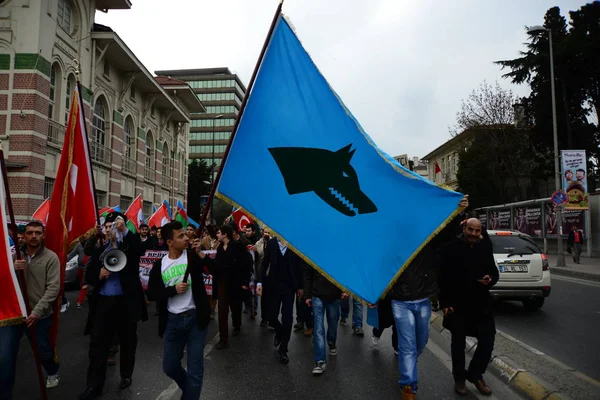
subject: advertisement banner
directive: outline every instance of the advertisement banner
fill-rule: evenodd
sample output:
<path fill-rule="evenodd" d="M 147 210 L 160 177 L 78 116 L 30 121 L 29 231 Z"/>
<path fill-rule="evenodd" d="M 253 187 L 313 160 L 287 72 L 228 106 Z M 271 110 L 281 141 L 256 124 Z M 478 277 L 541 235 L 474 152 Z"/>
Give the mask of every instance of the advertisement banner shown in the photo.
<path fill-rule="evenodd" d="M 541 219 L 542 209 L 540 206 L 531 206 L 529 207 L 523 207 L 515 208 L 514 229 L 527 234 L 533 237 L 542 237 L 542 217 Z"/>
<path fill-rule="evenodd" d="M 565 209 L 563 212 L 563 235 L 568 235 L 571 231 L 573 226 L 585 233 L 585 211 L 577 209 Z"/>
<path fill-rule="evenodd" d="M 487 221 L 487 215 L 486 211 L 481 212 L 481 210 L 478 214 L 478 218 L 482 225 L 482 229 L 487 229 L 488 224 Z"/>
<path fill-rule="evenodd" d="M 585 210 L 589 208 L 588 201 L 587 176 L 587 162 L 585 150 L 561 150 L 563 186 L 563 190 L 567 193 L 568 201 L 565 205 L 565 209 L 572 209 Z"/>
<path fill-rule="evenodd" d="M 557 215 L 555 207 L 552 203 L 545 203 L 544 216 L 544 227 L 545 235 L 558 235 Z"/>
<path fill-rule="evenodd" d="M 490 210 L 489 213 L 489 227 L 488 229 L 492 230 L 496 230 L 511 229 L 511 211 L 509 207 L 504 209 Z"/>

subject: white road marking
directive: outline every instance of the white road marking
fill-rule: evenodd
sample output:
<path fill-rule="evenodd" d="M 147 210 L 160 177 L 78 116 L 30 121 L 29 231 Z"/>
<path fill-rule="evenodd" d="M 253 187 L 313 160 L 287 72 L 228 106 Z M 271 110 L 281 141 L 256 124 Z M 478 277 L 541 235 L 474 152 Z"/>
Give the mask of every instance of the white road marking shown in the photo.
<path fill-rule="evenodd" d="M 573 283 L 581 284 L 594 287 L 600 287 L 600 282 L 593 281 L 567 276 L 559 275 L 554 273 L 551 277 L 552 280 L 556 279 Z"/>
<path fill-rule="evenodd" d="M 179 390 L 178 385 L 174 382 L 159 394 L 156 400 L 169 400 L 173 398 Z M 213 339 L 209 343 L 205 345 L 204 356 L 206 359 L 208 355 L 212 350 L 215 345 L 218 342 L 219 338 L 218 332 Z"/>

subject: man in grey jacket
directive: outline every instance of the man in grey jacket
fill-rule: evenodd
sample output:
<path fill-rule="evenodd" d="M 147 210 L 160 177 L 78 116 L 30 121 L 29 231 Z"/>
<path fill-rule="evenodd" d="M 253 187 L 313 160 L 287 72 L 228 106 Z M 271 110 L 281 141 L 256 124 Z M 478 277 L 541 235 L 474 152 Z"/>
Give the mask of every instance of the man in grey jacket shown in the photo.
<path fill-rule="evenodd" d="M 0 361 L 0 399 L 11 399 L 15 378 L 16 364 L 20 341 L 25 327 L 34 329 L 39 352 L 42 364 L 48 375 L 47 382 L 47 388 L 53 388 L 59 385 L 59 364 L 53 348 L 50 342 L 50 332 L 52 320 L 52 305 L 57 299 L 60 286 L 60 273 L 59 260 L 56 254 L 43 246 L 44 227 L 39 221 L 31 221 L 25 228 L 24 239 L 25 245 L 22 249 L 23 259 L 14 261 L 15 269 L 25 271 L 27 289 L 29 302 L 32 308 L 31 314 L 25 319 L 25 324 L 4 327 L 0 339 L 3 357 Z M 29 338 L 30 330 L 26 328 L 26 332 Z"/>

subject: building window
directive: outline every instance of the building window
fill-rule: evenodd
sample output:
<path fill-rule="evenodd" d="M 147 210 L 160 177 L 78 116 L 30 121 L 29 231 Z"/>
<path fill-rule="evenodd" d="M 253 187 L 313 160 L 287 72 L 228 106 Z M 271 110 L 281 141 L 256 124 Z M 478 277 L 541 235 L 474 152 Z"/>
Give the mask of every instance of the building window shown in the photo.
<path fill-rule="evenodd" d="M 144 215 L 149 217 L 150 216 L 154 213 L 153 212 L 152 202 L 144 201 L 143 202 L 143 213 Z"/>
<path fill-rule="evenodd" d="M 59 25 L 66 31 L 70 34 L 72 31 L 73 9 L 72 4 L 70 0 L 58 0 L 57 17 L 57 21 Z"/>
<path fill-rule="evenodd" d="M 124 144 L 123 153 L 124 156 L 130 158 L 134 158 L 135 152 L 134 140 L 135 136 L 133 134 L 133 122 L 131 117 L 127 117 L 125 121 L 124 128 L 124 135 L 123 140 Z"/>
<path fill-rule="evenodd" d="M 51 197 L 53 191 L 55 180 L 54 178 L 45 177 L 44 186 L 44 198 L 47 199 Z"/>
<path fill-rule="evenodd" d="M 151 132 L 148 132 L 146 141 L 145 146 L 146 159 L 145 160 L 145 166 L 147 170 L 151 170 L 154 169 L 154 146 L 153 137 Z"/>
<path fill-rule="evenodd" d="M 122 211 L 123 212 L 124 212 L 128 209 L 131 204 L 133 199 L 129 197 L 125 196 L 120 196 L 120 203 L 119 205 Z"/>
<path fill-rule="evenodd" d="M 106 78 L 110 77 L 110 66 L 108 60 L 109 59 L 105 59 L 103 65 L 103 74 Z"/>
<path fill-rule="evenodd" d="M 48 116 L 52 121 L 54 118 L 54 111 L 56 92 L 56 71 L 57 67 L 55 63 L 51 68 L 50 75 L 50 86 L 49 103 L 49 107 Z"/>
<path fill-rule="evenodd" d="M 165 143 L 163 147 L 162 171 L 163 178 L 164 177 L 170 177 L 170 167 L 171 161 L 169 157 L 170 154 L 169 149 L 167 143 Z"/>
<path fill-rule="evenodd" d="M 132 85 L 131 84 L 130 91 L 130 99 L 134 101 L 135 101 L 136 94 L 135 89 L 136 88 Z"/>
<path fill-rule="evenodd" d="M 103 103 L 101 99 L 98 99 L 95 104 L 94 109 L 93 115 L 92 132 L 92 141 L 99 144 L 103 146 L 105 145 L 106 138 L 105 127 L 105 108 Z"/>
<path fill-rule="evenodd" d="M 99 208 L 107 207 L 108 205 L 107 197 L 107 193 L 102 191 L 98 191 L 97 189 L 96 194 L 96 206 Z"/>
<path fill-rule="evenodd" d="M 66 87 L 65 108 L 65 126 L 67 125 L 70 111 L 72 95 L 74 90 L 75 84 L 75 78 L 73 75 L 69 75 L 66 82 Z"/>
<path fill-rule="evenodd" d="M 153 104 L 151 107 L 151 117 L 154 118 L 155 116 L 155 107 Z"/>

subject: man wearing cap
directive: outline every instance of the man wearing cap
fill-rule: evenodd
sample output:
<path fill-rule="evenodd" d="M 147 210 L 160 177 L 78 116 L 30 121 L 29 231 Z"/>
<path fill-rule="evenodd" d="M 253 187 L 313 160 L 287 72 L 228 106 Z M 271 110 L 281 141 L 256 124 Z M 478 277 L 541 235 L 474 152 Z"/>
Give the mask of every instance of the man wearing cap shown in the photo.
<path fill-rule="evenodd" d="M 103 235 L 99 225 L 96 233 L 86 244 L 85 251 L 91 258 L 86 274 L 86 281 L 95 288 L 91 302 L 85 334 L 91 334 L 89 352 L 90 362 L 87 374 L 87 389 L 79 396 L 80 400 L 94 399 L 101 396 L 106 376 L 106 369 L 109 352 L 115 332 L 119 338 L 120 348 L 120 370 L 121 380 L 119 388 L 124 389 L 131 385 L 137 344 L 137 323 L 148 319 L 145 300 L 139 276 L 139 262 L 142 246 L 139 236 L 127 231 L 126 218 L 123 214 L 112 212 L 105 219 L 105 232 L 109 235 Z M 109 271 L 102 262 L 107 250 L 118 249 L 126 255 L 125 266 L 120 270 Z"/>

